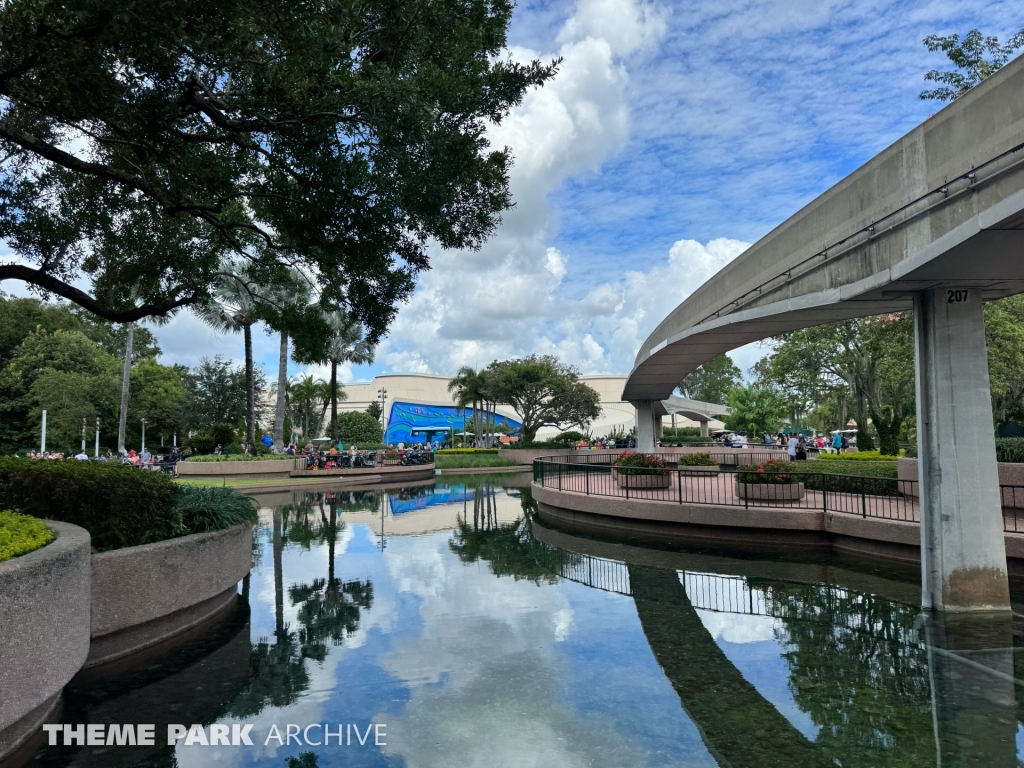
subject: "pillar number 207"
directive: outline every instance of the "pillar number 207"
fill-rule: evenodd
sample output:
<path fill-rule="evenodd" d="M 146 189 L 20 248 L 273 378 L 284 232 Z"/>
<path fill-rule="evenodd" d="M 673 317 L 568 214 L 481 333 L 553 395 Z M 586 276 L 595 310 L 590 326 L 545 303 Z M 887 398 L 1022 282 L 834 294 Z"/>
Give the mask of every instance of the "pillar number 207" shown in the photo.
<path fill-rule="evenodd" d="M 968 289 L 957 289 L 955 290 L 947 290 L 947 303 L 962 303 L 968 301 Z"/>

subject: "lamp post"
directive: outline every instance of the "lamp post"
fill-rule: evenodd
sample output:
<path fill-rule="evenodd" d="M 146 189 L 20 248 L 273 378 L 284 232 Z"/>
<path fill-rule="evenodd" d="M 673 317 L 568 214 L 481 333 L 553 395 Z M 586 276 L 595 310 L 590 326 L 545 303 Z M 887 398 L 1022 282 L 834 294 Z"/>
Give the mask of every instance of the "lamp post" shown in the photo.
<path fill-rule="evenodd" d="M 47 417 L 47 412 L 44 408 L 42 411 L 41 436 L 41 448 L 40 452 L 45 454 L 46 450 L 46 439 Z"/>
<path fill-rule="evenodd" d="M 140 453 L 145 451 L 145 431 L 146 419 L 142 418 L 141 421 L 141 448 Z"/>
<path fill-rule="evenodd" d="M 83 417 L 82 429 L 81 440 L 81 449 L 82 453 L 85 453 L 86 445 L 86 428 L 87 418 Z"/>
<path fill-rule="evenodd" d="M 380 400 L 381 412 L 382 440 L 384 435 L 386 421 L 385 416 L 385 404 L 387 397 L 387 390 L 383 387 L 377 390 Z"/>
<path fill-rule="evenodd" d="M 96 421 L 95 439 L 94 454 L 94 458 L 99 458 L 99 444 L 100 424 L 100 420 L 97 416 Z"/>

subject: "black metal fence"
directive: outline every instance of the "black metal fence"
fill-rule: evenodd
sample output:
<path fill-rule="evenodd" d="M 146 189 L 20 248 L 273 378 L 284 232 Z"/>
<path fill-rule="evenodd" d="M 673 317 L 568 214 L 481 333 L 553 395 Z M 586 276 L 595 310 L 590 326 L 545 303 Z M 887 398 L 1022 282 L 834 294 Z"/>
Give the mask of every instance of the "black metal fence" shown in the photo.
<path fill-rule="evenodd" d="M 617 456 L 605 454 L 578 454 L 544 457 L 534 460 L 534 481 L 542 487 L 590 495 L 686 504 L 699 504 L 753 508 L 763 507 L 817 510 L 917 523 L 919 519 L 919 483 L 915 480 L 801 471 L 792 473 L 791 482 L 776 484 L 756 482 L 754 473 L 736 470 L 740 466 L 758 464 L 781 457 L 779 452 L 733 450 L 709 454 L 719 465 L 704 467 L 678 466 L 679 454 L 654 454 L 666 463 L 666 469 L 620 469 L 612 465 Z M 1024 486 L 1002 485 L 1001 490 L 1004 528 L 1007 532 L 1024 533 Z"/>
<path fill-rule="evenodd" d="M 764 462 L 779 455 L 744 451 L 739 456 L 734 452 L 711 456 L 720 462 L 719 466 L 697 467 L 669 467 L 663 470 L 621 470 L 611 464 L 615 457 L 603 456 L 560 456 L 537 459 L 534 463 L 534 480 L 543 487 L 585 494 L 678 503 L 744 507 L 777 507 L 838 512 L 870 517 L 916 522 L 917 481 L 886 478 L 807 472 L 792 473 L 793 483 L 777 484 L 756 482 L 753 473 L 736 471 L 737 466 Z M 666 463 L 677 456 L 661 454 Z"/>

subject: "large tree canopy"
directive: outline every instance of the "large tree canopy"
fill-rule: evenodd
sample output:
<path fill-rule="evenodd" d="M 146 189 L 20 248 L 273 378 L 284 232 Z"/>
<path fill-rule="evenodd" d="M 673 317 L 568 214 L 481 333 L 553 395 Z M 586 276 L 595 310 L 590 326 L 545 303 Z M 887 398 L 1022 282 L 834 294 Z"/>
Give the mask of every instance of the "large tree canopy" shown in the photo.
<path fill-rule="evenodd" d="M 701 365 L 691 373 L 680 383 L 678 388 L 683 396 L 693 400 L 716 404 L 724 403 L 729 393 L 742 384 L 742 372 L 728 355 L 723 354 Z"/>
<path fill-rule="evenodd" d="M 218 0 L 214 2 L 136 3 L 129 0 L 11 0 L 0 7 L 0 235 L 23 262 L 0 265 L 0 280 L 15 279 L 64 297 L 111 321 L 125 322 L 205 301 L 226 256 L 248 260 L 258 281 L 273 285 L 290 266 L 300 267 L 318 286 L 324 307 L 348 306 L 376 341 L 413 287 L 415 274 L 428 266 L 428 242 L 447 248 L 479 247 L 510 203 L 507 175 L 510 159 L 506 150 L 490 150 L 484 131 L 553 73 L 553 67 L 502 58 L 513 5 L 509 0 L 286 0 Z M 79 289 L 86 276 L 92 290 Z"/>
<path fill-rule="evenodd" d="M 487 397 L 496 402 L 507 403 L 517 412 L 522 425 L 522 440 L 526 445 L 533 442 L 539 429 L 546 426 L 561 428 L 574 425 L 584 429 L 601 414 L 600 396 L 594 389 L 579 380 L 579 371 L 573 367 L 562 363 L 555 357 L 532 355 L 526 358 L 490 363 L 485 372 L 488 392 Z"/>

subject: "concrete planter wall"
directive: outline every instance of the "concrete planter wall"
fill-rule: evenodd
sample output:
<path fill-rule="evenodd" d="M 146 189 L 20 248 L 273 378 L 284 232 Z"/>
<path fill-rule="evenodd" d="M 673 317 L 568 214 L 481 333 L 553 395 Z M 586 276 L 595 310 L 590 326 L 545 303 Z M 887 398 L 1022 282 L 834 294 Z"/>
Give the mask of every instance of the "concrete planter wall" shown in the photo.
<path fill-rule="evenodd" d="M 636 450 L 620 448 L 576 451 L 572 449 L 540 449 L 499 449 L 498 456 L 505 459 L 513 460 L 520 464 L 532 465 L 534 459 L 549 456 L 574 455 L 617 455 L 627 450 Z M 723 446 L 714 448 L 704 447 L 668 447 L 656 448 L 654 452 L 660 454 L 689 454 L 715 452 L 729 453 L 733 452 L 741 456 L 745 450 L 761 452 L 765 450 L 775 450 L 781 458 L 787 454 L 784 450 L 774 449 L 765 449 L 753 444 L 747 449 L 730 449 Z"/>
<path fill-rule="evenodd" d="M 90 538 L 87 531 L 71 524 L 46 521 L 58 537 L 43 548 L 0 564 L 0 759 L 15 750 L 34 734 L 59 703 L 60 692 L 86 661 L 89 650 L 90 591 Z"/>
<path fill-rule="evenodd" d="M 613 467 L 612 473 L 621 488 L 639 489 L 667 488 L 671 486 L 671 471 L 666 471 L 658 472 L 654 474 L 635 474 L 627 472 L 621 472 Z"/>
<path fill-rule="evenodd" d="M 293 459 L 242 461 L 206 462 L 182 461 L 175 466 L 179 477 L 240 476 L 273 477 L 280 476 L 286 478 L 293 469 L 304 468 L 304 460 L 301 460 L 302 466 L 293 457 Z"/>
<path fill-rule="evenodd" d="M 735 489 L 737 497 L 742 498 L 761 500 L 786 501 L 795 501 L 805 497 L 805 487 L 803 483 L 775 484 L 742 483 L 736 480 Z"/>
<path fill-rule="evenodd" d="M 250 570 L 252 554 L 252 524 L 243 524 L 226 530 L 197 534 L 146 545 L 121 549 L 94 555 L 92 561 L 91 633 L 92 643 L 86 667 L 108 662 L 162 641 L 207 620 L 234 603 L 237 584 Z"/>

